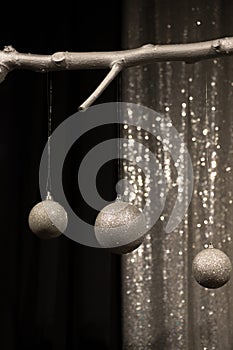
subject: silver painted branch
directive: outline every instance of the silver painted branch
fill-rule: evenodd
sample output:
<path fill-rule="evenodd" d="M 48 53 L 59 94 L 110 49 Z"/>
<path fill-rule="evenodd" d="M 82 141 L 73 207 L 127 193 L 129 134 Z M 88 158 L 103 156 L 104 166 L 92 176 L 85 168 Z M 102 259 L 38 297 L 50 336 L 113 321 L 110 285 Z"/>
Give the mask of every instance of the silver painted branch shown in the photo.
<path fill-rule="evenodd" d="M 104 79 L 96 89 L 85 102 L 80 105 L 79 110 L 85 110 L 94 103 L 97 98 L 98 98 L 111 82 L 118 74 L 122 69 L 123 65 L 123 61 L 118 61 L 120 62 L 116 62 L 113 64 L 111 69 L 107 75 Z"/>
<path fill-rule="evenodd" d="M 225 38 L 202 42 L 184 44 L 154 45 L 150 44 L 134 49 L 120 51 L 106 52 L 78 52 L 74 53 L 64 52 L 58 52 L 51 55 L 43 55 L 18 53 L 15 49 L 10 46 L 5 47 L 3 51 L 0 51 L 0 66 L 5 68 L 9 71 L 16 69 L 26 69 L 43 72 L 47 71 L 64 70 L 93 69 L 101 69 L 111 67 L 114 62 L 124 60 L 124 67 L 134 66 L 149 63 L 167 61 L 184 61 L 188 63 L 192 63 L 201 60 L 233 54 L 233 37 Z"/>
<path fill-rule="evenodd" d="M 156 62 L 171 61 L 184 61 L 187 63 L 192 63 L 206 59 L 214 58 L 229 55 L 233 55 L 233 37 L 228 37 L 209 41 L 185 44 L 159 45 L 148 44 L 138 48 L 120 51 L 106 52 L 78 52 L 74 53 L 64 52 L 58 52 L 51 55 L 42 55 L 18 53 L 12 46 L 6 46 L 3 51 L 0 51 L 0 83 L 3 81 L 9 72 L 15 69 L 26 69 L 41 72 L 64 70 L 93 69 L 103 69 L 113 67 L 114 62 L 121 62 L 121 69 L 134 66 Z M 93 94 L 92 98 L 104 90 L 106 82 L 108 83 L 109 75 L 108 75 L 98 89 Z M 110 77 L 114 70 L 110 70 Z M 88 100 L 84 103 L 90 103 Z"/>

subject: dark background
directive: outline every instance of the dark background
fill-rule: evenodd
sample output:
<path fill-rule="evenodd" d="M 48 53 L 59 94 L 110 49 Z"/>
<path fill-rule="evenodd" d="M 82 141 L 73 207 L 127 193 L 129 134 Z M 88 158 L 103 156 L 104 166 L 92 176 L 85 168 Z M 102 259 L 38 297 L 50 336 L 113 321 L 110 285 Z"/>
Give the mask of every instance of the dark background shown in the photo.
<path fill-rule="evenodd" d="M 48 75 L 27 71 L 13 71 L 0 86 L 1 124 L 0 146 L 1 168 L 1 231 L 0 235 L 1 277 L 1 329 L 0 346 L 1 350 L 22 349 L 55 349 L 59 350 L 86 349 L 121 349 L 121 323 L 120 276 L 120 258 L 105 251 L 79 245 L 64 236 L 50 241 L 41 241 L 30 232 L 28 225 L 28 215 L 32 207 L 41 200 L 39 193 L 38 176 L 40 158 L 47 140 L 48 88 Z M 49 54 L 59 51 L 88 51 L 115 50 L 121 48 L 121 3 L 116 0 L 109 2 L 104 1 L 82 2 L 69 0 L 64 3 L 46 2 L 18 2 L 1 5 L 0 31 L 1 35 L 1 51 L 4 45 L 12 45 L 18 52 Z M 61 122 L 77 111 L 78 106 L 86 99 L 105 75 L 106 71 L 53 72 L 50 76 L 53 84 L 53 110 L 52 129 L 56 128 Z M 67 195 L 76 211 L 89 222 L 93 223 L 97 213 L 83 203 L 79 193 L 74 190 L 74 184 L 77 180 L 74 170 L 91 147 L 107 138 L 116 136 L 117 131 L 115 125 L 94 130 L 78 141 L 67 159 L 64 171 L 64 183 Z M 117 180 L 116 165 L 113 161 L 100 170 L 97 181 L 99 191 L 106 200 L 113 200 L 115 196 L 114 184 Z M 116 101 L 117 80 L 111 84 L 96 103 Z"/>

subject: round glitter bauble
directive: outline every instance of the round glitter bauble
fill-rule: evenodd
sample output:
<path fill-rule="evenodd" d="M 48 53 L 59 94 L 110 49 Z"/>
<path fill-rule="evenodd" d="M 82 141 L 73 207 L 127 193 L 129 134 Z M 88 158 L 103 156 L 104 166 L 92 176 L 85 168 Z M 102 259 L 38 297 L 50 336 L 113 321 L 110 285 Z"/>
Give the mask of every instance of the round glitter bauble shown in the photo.
<path fill-rule="evenodd" d="M 136 249 L 143 241 L 145 235 L 147 231 L 145 218 L 141 211 L 135 206 L 129 203 L 120 200 L 116 200 L 116 201 L 108 205 L 101 210 L 96 219 L 95 224 L 95 235 L 98 242 L 102 248 L 107 248 L 111 250 L 111 252 L 118 254 L 126 254 Z"/>
<path fill-rule="evenodd" d="M 229 258 L 225 253 L 218 249 L 215 249 L 210 243 L 209 247 L 203 250 L 197 254 L 193 261 L 192 269 L 194 277 L 199 284 L 204 287 L 213 289 L 221 287 L 229 281 L 232 267 L 231 262 Z"/>
<path fill-rule="evenodd" d="M 33 207 L 29 215 L 29 226 L 33 233 L 37 235 L 40 239 L 49 239 L 57 237 L 61 235 L 65 230 L 67 226 L 67 214 L 64 208 L 58 203 L 52 200 L 44 200 Z"/>

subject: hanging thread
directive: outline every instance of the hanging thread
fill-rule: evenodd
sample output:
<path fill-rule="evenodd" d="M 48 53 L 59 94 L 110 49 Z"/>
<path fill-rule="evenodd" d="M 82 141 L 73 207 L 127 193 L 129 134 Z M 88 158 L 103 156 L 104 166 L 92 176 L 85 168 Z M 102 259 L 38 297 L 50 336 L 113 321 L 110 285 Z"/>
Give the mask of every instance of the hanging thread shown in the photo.
<path fill-rule="evenodd" d="M 214 208 L 213 207 L 213 203 L 211 202 L 212 198 L 211 194 L 212 190 L 212 178 L 211 174 L 212 164 L 212 155 L 209 154 L 211 153 L 209 150 L 213 143 L 212 139 L 214 130 L 212 130 L 212 121 L 210 120 L 209 122 L 210 126 L 209 128 L 209 133 L 206 134 L 207 141 L 206 146 L 206 156 L 207 176 L 207 182 L 209 197 L 209 213 L 210 213 L 208 222 L 209 231 L 208 233 L 211 238 L 211 240 L 213 239 L 214 231 L 214 221 L 213 217 L 214 213 L 213 212 Z M 207 72 L 206 74 L 205 95 L 205 117 L 207 122 L 209 120 L 208 115 L 208 93 L 207 76 Z M 212 246 L 212 242 L 210 242 L 209 245 Z M 209 137 L 207 136 L 210 132 L 210 136 Z M 208 141 L 209 138 L 209 143 Z"/>
<path fill-rule="evenodd" d="M 47 135 L 48 139 L 47 144 L 47 149 L 48 151 L 47 156 L 48 160 L 47 165 L 47 176 L 46 189 L 47 195 L 46 200 L 52 199 L 51 192 L 51 139 L 52 119 L 52 99 L 53 89 L 51 76 L 47 72 L 47 98 L 48 108 L 47 129 L 48 134 Z"/>
<path fill-rule="evenodd" d="M 120 141 L 121 135 L 121 110 L 120 106 L 121 96 L 120 97 L 121 89 L 121 72 L 117 77 L 117 141 L 117 173 L 118 181 L 119 183 L 121 172 L 121 139 Z M 119 190 L 118 188 L 117 200 L 121 200 L 122 196 L 121 191 L 122 193 L 122 188 L 120 188 Z"/>

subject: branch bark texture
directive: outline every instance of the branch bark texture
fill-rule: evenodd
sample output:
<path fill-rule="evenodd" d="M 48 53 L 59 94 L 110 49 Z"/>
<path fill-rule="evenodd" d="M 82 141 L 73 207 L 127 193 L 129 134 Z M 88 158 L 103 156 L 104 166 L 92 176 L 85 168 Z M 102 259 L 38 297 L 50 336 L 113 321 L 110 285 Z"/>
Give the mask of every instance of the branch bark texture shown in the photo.
<path fill-rule="evenodd" d="M 3 82 L 8 73 L 15 69 L 23 69 L 32 70 L 38 72 L 43 72 L 63 70 L 100 69 L 110 69 L 109 73 L 100 85 L 81 108 L 87 108 L 102 92 L 121 70 L 129 67 L 157 62 L 172 61 L 183 61 L 187 63 L 194 63 L 202 60 L 221 57 L 228 55 L 233 55 L 233 37 L 226 37 L 209 41 L 184 44 L 158 45 L 148 44 L 138 48 L 120 51 L 104 52 L 58 52 L 50 55 L 27 54 L 18 52 L 11 46 L 6 46 L 3 51 L 0 51 L 0 83 Z"/>
<path fill-rule="evenodd" d="M 12 46 L 6 46 L 3 51 L 0 51 L 0 80 L 3 81 L 7 73 L 15 69 L 27 69 L 39 72 L 62 70 L 97 69 L 111 68 L 114 62 L 123 62 L 123 68 L 144 64 L 156 62 L 171 61 L 184 61 L 188 63 L 192 63 L 198 61 L 233 54 L 233 37 L 229 37 L 202 42 L 183 44 L 156 45 L 150 44 L 134 49 L 120 51 L 104 52 L 58 52 L 51 55 L 26 54 L 17 52 Z"/>

